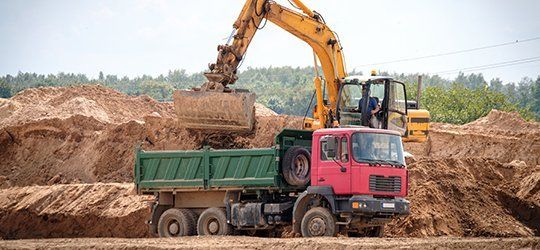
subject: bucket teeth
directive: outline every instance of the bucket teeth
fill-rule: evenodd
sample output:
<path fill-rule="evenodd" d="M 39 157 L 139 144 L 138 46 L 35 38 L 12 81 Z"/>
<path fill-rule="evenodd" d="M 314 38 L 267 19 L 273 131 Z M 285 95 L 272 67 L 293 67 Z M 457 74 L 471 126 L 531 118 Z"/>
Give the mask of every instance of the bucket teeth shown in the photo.
<path fill-rule="evenodd" d="M 213 130 L 244 131 L 252 131 L 254 122 L 254 105 L 256 97 L 254 93 L 246 92 L 238 92 L 228 93 L 222 92 L 200 91 L 176 90 L 173 95 L 175 109 L 179 126 L 192 129 Z"/>

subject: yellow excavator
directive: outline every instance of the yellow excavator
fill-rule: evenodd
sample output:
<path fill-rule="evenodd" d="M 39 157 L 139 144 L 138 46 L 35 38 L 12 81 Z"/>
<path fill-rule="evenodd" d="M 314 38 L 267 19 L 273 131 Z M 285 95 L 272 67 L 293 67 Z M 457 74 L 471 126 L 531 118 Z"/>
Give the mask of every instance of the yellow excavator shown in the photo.
<path fill-rule="evenodd" d="M 255 34 L 259 30 L 269 21 L 275 24 L 308 44 L 313 50 L 316 75 L 314 79 L 316 102 L 313 111 L 313 118 L 304 118 L 303 129 L 311 130 L 352 125 L 368 126 L 377 128 L 397 130 L 403 135 L 405 141 L 423 141 L 427 138 L 429 123 L 429 111 L 420 110 L 408 105 L 404 84 L 389 77 L 373 75 L 365 76 L 348 76 L 345 65 L 343 49 L 336 33 L 327 26 L 321 14 L 311 10 L 299 0 L 290 0 L 291 5 L 299 11 L 287 8 L 271 0 L 247 0 L 233 25 L 234 30 L 226 45 L 218 45 L 218 56 L 216 62 L 209 65 L 209 71 L 205 73 L 207 80 L 201 87 L 190 90 L 177 90 L 174 94 L 175 109 L 181 125 L 186 127 L 215 130 L 248 131 L 253 129 L 255 94 L 245 90 L 229 88 L 237 79 L 237 70 Z M 376 113 L 372 112 L 371 99 L 375 99 L 378 107 Z M 319 63 L 322 70 L 322 76 L 318 73 Z"/>

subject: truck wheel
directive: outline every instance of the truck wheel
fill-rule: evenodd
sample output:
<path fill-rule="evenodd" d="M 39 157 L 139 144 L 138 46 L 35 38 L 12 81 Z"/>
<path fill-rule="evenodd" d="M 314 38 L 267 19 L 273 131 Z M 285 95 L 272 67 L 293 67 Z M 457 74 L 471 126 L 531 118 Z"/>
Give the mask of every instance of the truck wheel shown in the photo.
<path fill-rule="evenodd" d="M 184 209 L 171 208 L 165 211 L 160 217 L 158 224 L 158 235 L 161 237 L 174 237 L 189 236 L 194 234 L 195 228 L 195 222 L 191 214 L 192 212 L 188 210 Z"/>
<path fill-rule="evenodd" d="M 223 209 L 213 207 L 205 210 L 199 217 L 197 225 L 197 229 L 198 235 L 230 235 L 234 232 L 232 226 L 228 224 L 225 212 Z"/>
<path fill-rule="evenodd" d="M 295 146 L 288 149 L 285 154 L 282 164 L 282 172 L 284 177 L 288 184 L 295 186 L 303 186 L 307 185 L 310 180 L 310 154 L 308 150 L 302 147 Z"/>
<path fill-rule="evenodd" d="M 366 236 L 369 237 L 383 237 L 384 235 L 384 225 L 380 225 L 382 226 L 376 226 L 371 228 L 371 229 L 367 231 Z"/>
<path fill-rule="evenodd" d="M 303 237 L 333 236 L 335 236 L 337 231 L 336 219 L 327 208 L 316 207 L 309 210 L 304 216 L 301 222 L 301 232 Z"/>

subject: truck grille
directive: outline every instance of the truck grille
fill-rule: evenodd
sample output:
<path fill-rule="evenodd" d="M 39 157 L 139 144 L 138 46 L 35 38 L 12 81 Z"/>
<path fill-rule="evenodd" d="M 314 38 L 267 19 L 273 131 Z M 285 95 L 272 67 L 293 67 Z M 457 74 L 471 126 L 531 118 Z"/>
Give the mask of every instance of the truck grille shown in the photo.
<path fill-rule="evenodd" d="M 378 175 L 370 175 L 369 179 L 369 183 L 370 191 L 373 192 L 386 192 L 399 193 L 401 190 L 401 178 L 398 176 L 394 176 L 386 177 Z"/>

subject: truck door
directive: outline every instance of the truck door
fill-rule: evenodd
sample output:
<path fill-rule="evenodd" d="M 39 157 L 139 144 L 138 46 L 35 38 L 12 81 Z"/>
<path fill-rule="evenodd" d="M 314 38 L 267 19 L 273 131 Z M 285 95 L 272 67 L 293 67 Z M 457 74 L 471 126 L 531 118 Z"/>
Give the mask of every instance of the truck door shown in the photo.
<path fill-rule="evenodd" d="M 320 140 L 320 161 L 318 169 L 317 184 L 319 186 L 332 186 L 335 193 L 338 194 L 351 194 L 351 170 L 349 142 L 347 135 L 333 135 L 331 136 L 323 136 Z M 334 151 L 333 153 L 328 151 Z M 329 144 L 334 144 L 333 146 Z"/>

